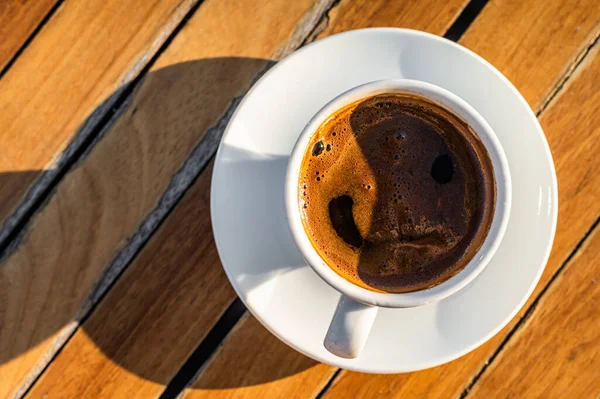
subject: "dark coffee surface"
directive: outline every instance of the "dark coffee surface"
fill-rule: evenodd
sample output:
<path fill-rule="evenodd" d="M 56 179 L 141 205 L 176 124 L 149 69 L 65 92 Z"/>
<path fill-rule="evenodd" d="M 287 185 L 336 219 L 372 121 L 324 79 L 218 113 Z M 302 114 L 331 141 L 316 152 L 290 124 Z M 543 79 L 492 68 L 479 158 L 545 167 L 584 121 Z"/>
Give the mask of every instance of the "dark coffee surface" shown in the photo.
<path fill-rule="evenodd" d="M 372 97 L 352 104 L 334 114 L 320 127 L 311 140 L 301 167 L 299 199 L 304 227 L 316 250 L 331 268 L 351 282 L 372 290 L 397 293 L 415 291 L 437 285 L 462 270 L 480 248 L 491 226 L 495 203 L 495 185 L 491 162 L 483 144 L 467 124 L 450 112 L 428 100 L 408 94 L 391 94 Z"/>

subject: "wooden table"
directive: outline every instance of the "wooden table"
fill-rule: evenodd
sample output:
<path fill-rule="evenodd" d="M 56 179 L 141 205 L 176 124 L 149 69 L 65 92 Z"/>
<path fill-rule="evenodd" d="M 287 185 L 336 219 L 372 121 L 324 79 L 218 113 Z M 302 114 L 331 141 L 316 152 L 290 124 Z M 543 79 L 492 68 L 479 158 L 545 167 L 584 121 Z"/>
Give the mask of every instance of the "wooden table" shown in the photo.
<path fill-rule="evenodd" d="M 0 397 L 40 398 L 147 397 L 324 398 L 376 397 L 419 398 L 598 398 L 600 394 L 600 49 L 600 5 L 597 0 L 399 0 L 282 0 L 260 1 L 208 0 L 2 0 L 0 8 L 0 251 Z M 450 38 L 484 56 L 516 85 L 539 117 L 552 150 L 559 181 L 559 223 L 553 250 L 543 275 L 531 298 L 510 324 L 482 347 L 448 364 L 420 372 L 394 375 L 370 375 L 340 370 L 304 357 L 270 335 L 243 307 L 224 274 L 213 241 L 209 213 L 211 161 L 224 128 L 237 104 L 255 80 L 278 60 L 303 45 L 338 32 L 372 26 L 392 26 L 419 29 Z"/>

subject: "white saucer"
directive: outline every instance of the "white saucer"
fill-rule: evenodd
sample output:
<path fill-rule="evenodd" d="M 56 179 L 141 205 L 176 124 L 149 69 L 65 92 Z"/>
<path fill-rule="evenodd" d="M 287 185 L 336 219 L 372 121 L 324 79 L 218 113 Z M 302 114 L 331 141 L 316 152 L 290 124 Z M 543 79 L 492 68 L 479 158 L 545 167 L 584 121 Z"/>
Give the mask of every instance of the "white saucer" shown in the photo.
<path fill-rule="evenodd" d="M 272 333 L 297 350 L 319 361 L 362 372 L 391 373 L 414 371 L 442 364 L 469 352 L 489 339 L 508 323 L 530 295 L 542 272 L 550 251 L 557 221 L 557 182 L 550 151 L 539 123 L 524 99 L 504 76 L 480 57 L 450 41 L 425 33 L 399 29 L 386 28 L 353 31 L 333 36 L 310 45 L 291 55 L 268 72 L 244 98 L 225 132 L 214 166 L 211 200 L 214 234 L 223 265 L 237 293 L 250 310 Z M 510 220 L 503 242 L 489 265 L 477 279 L 458 293 L 436 304 L 410 309 L 380 309 L 364 351 L 355 359 L 341 359 L 329 353 L 323 346 L 323 341 L 340 295 L 318 277 L 304 261 L 294 243 L 286 221 L 283 196 L 287 159 L 299 134 L 309 119 L 327 102 L 342 92 L 365 82 L 389 78 L 406 78 L 426 81 L 450 90 L 468 102 L 488 121 L 501 141 L 509 162 L 513 183 L 513 199 Z"/>

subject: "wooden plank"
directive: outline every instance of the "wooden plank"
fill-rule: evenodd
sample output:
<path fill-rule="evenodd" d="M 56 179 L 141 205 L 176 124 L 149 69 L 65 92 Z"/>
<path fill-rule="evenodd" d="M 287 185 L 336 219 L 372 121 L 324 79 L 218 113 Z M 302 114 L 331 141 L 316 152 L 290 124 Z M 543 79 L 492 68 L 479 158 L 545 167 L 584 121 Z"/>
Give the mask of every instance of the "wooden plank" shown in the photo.
<path fill-rule="evenodd" d="M 302 20 L 295 33 L 310 31 L 303 25 L 316 10 L 307 10 L 308 3 L 296 2 L 293 8 L 285 1 L 274 2 L 260 8 L 249 7 L 232 7 L 232 3 L 222 1 L 204 3 L 159 60 L 133 101 L 114 127 L 72 175 L 105 175 L 115 190 L 125 190 L 134 197 L 110 200 L 111 210 L 122 208 L 125 215 L 133 203 L 152 203 L 183 159 L 190 146 L 184 142 L 200 140 L 206 128 L 217 123 L 232 97 L 243 93 L 252 78 L 268 61 L 258 58 L 283 51 L 276 46 L 285 42 L 284 49 L 292 47 L 290 41 L 299 44 L 301 40 L 287 38 L 295 21 Z M 159 314 L 137 304 L 137 299 L 127 296 L 127 286 L 149 286 L 142 296 L 152 307 L 163 308 L 163 290 L 154 289 L 154 284 L 161 286 L 165 280 L 164 273 L 152 280 L 146 271 L 149 265 L 142 260 L 136 260 L 116 286 L 100 304 L 92 316 L 67 344 L 30 392 L 33 397 L 40 395 L 83 395 L 105 386 L 109 378 L 115 385 L 102 393 L 132 395 L 132 387 L 143 396 L 156 394 L 159 385 L 168 381 L 166 374 L 155 374 L 155 363 L 136 360 L 147 348 L 146 342 L 153 341 L 152 356 L 163 357 L 163 368 L 173 374 L 186 357 L 171 355 L 174 331 L 153 329 L 151 325 L 162 325 L 169 314 L 183 312 L 192 317 L 203 312 L 207 302 L 180 299 L 172 304 L 183 308 Z M 156 165 L 142 174 L 150 179 L 144 183 L 134 181 L 136 166 L 100 173 L 100 169 L 125 162 L 135 151 L 140 140 L 146 146 L 155 141 L 155 151 L 148 154 Z M 231 297 L 221 286 L 229 286 L 228 281 L 212 278 L 201 284 L 190 274 L 189 280 L 197 281 L 189 295 L 197 297 L 202 286 L 211 291 L 215 310 L 223 313 Z M 178 339 L 177 348 L 187 355 L 200 343 L 215 320 L 207 317 L 201 326 L 191 330 L 182 327 L 177 329 L 177 334 L 191 339 Z M 180 227 L 185 238 L 193 228 L 183 227 L 192 223 L 210 224 L 208 210 L 196 217 L 190 217 L 190 212 L 182 203 L 166 222 Z M 177 247 L 180 237 L 164 227 L 142 252 L 141 258 L 152 247 Z M 170 103 L 178 106 L 163 112 L 175 112 L 168 120 L 183 121 L 165 131 L 164 113 L 156 116 L 167 93 L 172 93 Z M 199 188 L 185 195 L 191 205 L 199 201 L 197 197 L 208 193 L 208 175 L 204 175 L 196 184 Z M 133 321 L 144 319 L 149 323 L 130 332 L 119 324 L 129 317 Z M 126 238 L 128 229 L 111 225 L 100 237 L 108 235 Z M 131 150 L 117 159 L 107 155 L 122 147 Z M 182 296 L 185 289 L 168 288 L 169 295 Z M 205 267 L 221 272 L 221 266 L 208 261 Z M 116 313 L 114 302 L 133 313 Z M 199 267 L 185 273 L 209 273 Z M 59 188 L 71 184 L 71 174 Z M 210 110 L 202 113 L 204 107 L 214 107 L 218 112 Z M 165 268 L 175 268 L 178 263 L 168 263 Z M 74 209 L 74 204 L 66 204 L 65 209 Z M 221 81 L 226 81 L 214 87 L 214 80 Z M 296 360 L 293 364 L 304 364 L 304 360 Z M 133 336 L 123 345 L 129 333 Z M 176 142 L 167 140 L 171 137 L 177 137 Z M 210 256 L 204 253 L 201 262 Z M 156 190 L 144 187 L 160 186 Z M 222 26 L 232 27 L 223 32 Z M 135 305 L 125 306 L 131 300 Z M 107 247 L 115 247 L 111 241 Z"/>
<path fill-rule="evenodd" d="M 132 234 L 136 234 L 124 251 L 126 257 L 170 210 L 206 160 L 214 152 L 218 137 L 209 133 L 208 147 L 195 147 L 229 110 L 233 100 L 247 90 L 255 76 L 269 64 L 271 56 L 284 54 L 288 47 L 298 46 L 322 13 L 324 2 L 277 0 L 256 8 L 255 3 L 230 0 L 208 1 L 201 5 L 153 67 L 117 120 L 74 170 L 65 177 L 43 210 L 36 215 L 19 248 L 0 267 L 0 316 L 0 351 L 4 356 L 4 364 L 0 366 L 1 396 L 10 396 L 27 385 L 36 367 L 43 367 L 75 328 L 73 320 L 87 311 L 125 265 L 120 256 L 110 262 Z M 188 205 L 174 215 L 173 224 L 182 230 L 177 234 L 165 227 L 148 250 L 153 254 L 135 262 L 132 273 L 134 282 L 126 277 L 102 303 L 96 312 L 75 335 L 31 392 L 34 397 L 40 392 L 55 396 L 85 397 L 99 394 L 120 397 L 145 397 L 157 395 L 234 297 L 224 276 L 213 248 L 208 207 L 199 207 L 208 192 L 209 175 L 189 195 Z M 185 267 L 183 260 L 167 252 L 179 251 L 193 263 Z M 189 246 L 181 247 L 187 236 L 197 252 L 194 256 Z M 157 274 L 149 274 L 151 260 L 156 262 Z M 212 310 L 204 309 L 210 300 Z"/>
<path fill-rule="evenodd" d="M 600 153 L 600 116 L 597 111 L 600 104 L 600 92 L 598 82 L 600 82 L 600 45 L 596 44 L 591 50 L 561 92 L 553 100 L 548 109 L 544 111 L 539 119 L 545 132 L 552 151 L 558 178 L 559 192 L 559 218 L 555 240 L 549 261 L 549 265 L 558 265 L 564 261 L 566 256 L 574 247 L 600 214 L 600 188 L 598 184 L 600 176 L 600 165 L 596 155 Z M 544 280 L 556 271 L 556 267 L 548 267 L 544 274 Z"/>
<path fill-rule="evenodd" d="M 522 1 L 518 0 L 492 0 L 484 8 L 479 16 L 461 39 L 460 43 L 483 57 L 499 69 L 519 90 L 534 110 L 538 109 L 553 92 L 557 86 L 573 67 L 577 59 L 600 33 L 600 9 L 596 0 L 575 0 L 567 2 L 560 2 L 541 0 Z"/>
<path fill-rule="evenodd" d="M 11 60 L 58 0 L 39 0 L 22 2 L 22 0 L 3 0 L 0 4 L 0 72 L 5 66 Z"/>
<path fill-rule="evenodd" d="M 247 313 L 238 323 L 192 386 L 182 397 L 186 399 L 211 398 L 251 399 L 256 398 L 300 398 L 315 397 L 335 372 L 334 368 L 300 355 L 284 343 L 276 339 L 253 317 Z M 269 379 L 265 381 L 266 371 Z"/>
<path fill-rule="evenodd" d="M 76 333 L 30 391 L 28 397 L 73 398 L 107 397 L 140 398 L 157 397 L 196 345 L 198 337 L 203 337 L 235 297 L 221 266 L 212 235 L 209 214 L 209 197 L 210 175 L 212 168 L 208 168 L 169 218 L 103 301 L 100 306 Z"/>
<path fill-rule="evenodd" d="M 600 166 L 592 156 L 600 151 L 600 121 L 596 111 L 600 98 L 597 87 L 600 71 L 599 45 L 595 45 L 560 93 L 542 114 L 540 119 L 553 153 L 559 182 L 559 221 L 553 250 L 543 275 L 531 298 L 515 319 L 491 340 L 476 350 L 446 365 L 414 373 L 395 375 L 371 375 L 342 371 L 324 398 L 343 397 L 349 393 L 358 393 L 367 397 L 384 397 L 425 396 L 429 398 L 459 396 L 477 372 L 491 356 L 532 302 L 600 214 Z M 538 100 L 541 96 L 542 91 L 537 91 Z M 540 64 L 545 60 L 537 59 Z M 530 71 L 522 70 L 526 75 Z M 558 71 L 565 68 L 554 68 Z"/>
<path fill-rule="evenodd" d="M 10 214 L 29 184 L 41 175 L 51 180 L 57 169 L 41 172 L 73 135 L 95 107 L 104 102 L 74 140 L 80 141 L 91 132 L 97 117 L 107 112 L 114 101 L 104 101 L 120 85 L 134 78 L 194 4 L 196 0 L 170 0 L 158 2 L 138 2 L 133 6 L 117 1 L 90 1 L 66 2 L 49 21 L 0 81 L 0 141 L 3 145 L 3 153 L 0 159 L 0 224 Z M 101 212 L 112 209 L 104 196 L 119 196 L 121 191 L 93 185 L 104 180 L 76 173 L 68 185 L 56 193 L 52 206 L 46 207 L 44 216 L 30 224 L 38 230 L 23 235 L 19 251 L 8 259 L 6 255 L 0 265 L 0 338 L 0 397 L 11 395 L 28 385 L 54 351 L 53 345 L 64 339 L 75 326 L 72 321 L 92 285 L 99 275 L 98 269 L 105 266 L 114 254 L 114 247 L 123 245 L 123 237 L 106 233 L 107 223 L 140 223 L 132 219 L 138 209 L 133 203 L 127 208 L 132 214 L 112 219 Z M 106 170 L 117 178 L 124 169 L 123 164 L 116 164 Z M 129 157 L 129 167 L 140 164 L 140 158 Z M 0 241 L 6 237 L 6 224 L 0 235 Z M 106 236 L 95 237 L 92 231 L 103 232 Z M 66 160 L 62 158 L 53 165 L 57 167 Z M 124 149 L 115 152 L 116 160 Z M 113 252 L 103 247 L 112 244 Z M 45 296 L 56 295 L 56 301 Z M 31 193 L 28 201 L 38 193 Z M 93 252 L 96 244 L 100 250 Z"/>
<path fill-rule="evenodd" d="M 600 396 L 600 329 L 597 324 L 600 319 L 600 229 L 595 229 L 575 258 L 573 258 L 553 283 L 546 294 L 540 301 L 533 314 L 516 333 L 472 390 L 469 397 L 476 398 L 502 397 L 529 398 L 596 398 Z"/>
<path fill-rule="evenodd" d="M 97 124 L 115 104 L 119 96 L 113 94 L 135 78 L 198 0 L 174 0 L 125 2 L 118 0 L 84 0 L 65 2 L 7 71 L 0 81 L 0 142 L 3 146 L 0 161 L 0 227 L 0 242 L 4 241 L 16 222 L 23 217 L 68 161 L 69 157 L 92 133 Z"/>
<path fill-rule="evenodd" d="M 425 31 L 439 35 L 443 35 L 468 3 L 462 0 L 442 1 L 429 0 L 425 1 L 397 1 L 393 0 L 357 1 L 342 0 L 339 5 L 330 11 L 326 26 L 321 27 L 322 32 L 317 37 L 321 38 L 349 30 L 372 27 L 400 27 Z"/>

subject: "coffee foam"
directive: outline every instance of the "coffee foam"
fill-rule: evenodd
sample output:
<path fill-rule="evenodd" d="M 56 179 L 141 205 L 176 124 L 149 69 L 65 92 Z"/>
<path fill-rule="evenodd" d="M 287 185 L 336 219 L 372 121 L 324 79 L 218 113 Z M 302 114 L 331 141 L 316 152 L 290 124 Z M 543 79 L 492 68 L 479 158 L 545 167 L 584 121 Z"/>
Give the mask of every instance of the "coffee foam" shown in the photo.
<path fill-rule="evenodd" d="M 311 140 L 303 160 L 299 181 L 299 199 L 304 227 L 315 249 L 331 268 L 351 282 L 374 291 L 395 292 L 410 292 L 437 285 L 463 269 L 482 245 L 491 225 L 495 203 L 495 185 L 491 162 L 483 144 L 466 123 L 442 107 L 426 99 L 407 94 L 390 94 L 372 97 L 352 104 L 335 113 L 318 128 Z"/>

